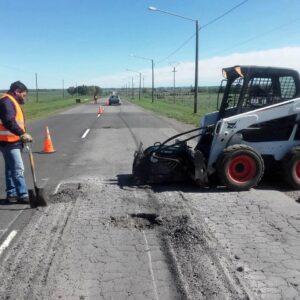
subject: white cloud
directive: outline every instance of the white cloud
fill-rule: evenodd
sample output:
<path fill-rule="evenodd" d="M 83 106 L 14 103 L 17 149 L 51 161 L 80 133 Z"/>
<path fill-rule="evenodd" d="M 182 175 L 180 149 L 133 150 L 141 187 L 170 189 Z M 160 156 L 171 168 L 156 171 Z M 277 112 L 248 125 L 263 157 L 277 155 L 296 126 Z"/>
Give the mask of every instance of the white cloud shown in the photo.
<path fill-rule="evenodd" d="M 199 86 L 204 85 L 218 85 L 222 78 L 221 72 L 222 68 L 237 65 L 253 65 L 262 66 L 285 67 L 295 69 L 300 71 L 300 47 L 287 47 L 283 48 L 260 51 L 256 51 L 245 53 L 235 53 L 225 56 L 218 56 L 203 60 L 199 59 Z M 176 68 L 176 86 L 187 86 L 194 85 L 194 61 L 190 62 L 181 62 Z M 92 82 L 98 82 L 101 87 L 122 87 L 129 83 L 129 72 L 123 72 L 109 76 L 102 76 L 91 81 Z M 165 67 L 155 67 L 155 86 L 173 86 L 173 75 L 171 66 L 167 66 Z M 143 69 L 145 70 L 140 70 L 145 78 L 145 86 L 151 86 L 151 69 Z M 134 85 L 138 87 L 138 74 L 133 73 L 134 79 Z"/>

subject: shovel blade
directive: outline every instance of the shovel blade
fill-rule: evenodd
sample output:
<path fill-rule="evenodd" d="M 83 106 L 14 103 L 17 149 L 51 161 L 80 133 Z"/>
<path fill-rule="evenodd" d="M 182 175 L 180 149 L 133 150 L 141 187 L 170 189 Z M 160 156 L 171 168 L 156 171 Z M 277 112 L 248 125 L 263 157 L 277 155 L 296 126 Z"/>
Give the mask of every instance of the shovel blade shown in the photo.
<path fill-rule="evenodd" d="M 32 189 L 28 190 L 30 206 L 31 208 L 35 208 L 39 206 L 47 206 L 47 202 L 45 196 L 44 189 L 42 188 L 37 188 L 37 186 L 34 190 Z"/>
<path fill-rule="evenodd" d="M 44 191 L 44 188 L 36 188 L 37 199 L 36 197 L 37 203 L 36 201 L 37 206 L 43 206 L 41 207 L 47 206 L 47 203 Z"/>
<path fill-rule="evenodd" d="M 31 189 L 28 190 L 29 199 L 29 203 L 31 208 L 35 208 L 37 207 L 36 202 L 37 204 L 37 199 L 36 195 L 35 190 Z"/>

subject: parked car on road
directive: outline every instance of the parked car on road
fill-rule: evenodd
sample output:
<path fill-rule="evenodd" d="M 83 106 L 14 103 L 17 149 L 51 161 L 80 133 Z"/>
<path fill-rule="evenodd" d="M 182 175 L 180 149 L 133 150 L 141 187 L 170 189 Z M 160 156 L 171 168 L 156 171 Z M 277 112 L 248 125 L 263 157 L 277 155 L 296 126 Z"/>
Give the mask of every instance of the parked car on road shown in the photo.
<path fill-rule="evenodd" d="M 119 96 L 117 95 L 112 95 L 109 97 L 108 104 L 111 105 L 119 105 L 121 104 L 121 100 Z"/>

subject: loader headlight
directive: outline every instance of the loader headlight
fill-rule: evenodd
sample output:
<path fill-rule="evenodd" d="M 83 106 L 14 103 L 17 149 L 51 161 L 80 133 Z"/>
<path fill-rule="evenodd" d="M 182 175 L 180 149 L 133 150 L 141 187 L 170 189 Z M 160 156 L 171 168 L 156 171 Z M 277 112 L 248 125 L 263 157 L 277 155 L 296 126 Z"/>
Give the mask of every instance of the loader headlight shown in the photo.
<path fill-rule="evenodd" d="M 222 76 L 226 79 L 227 79 L 227 74 L 225 70 L 223 68 L 222 72 Z"/>
<path fill-rule="evenodd" d="M 241 67 L 239 66 L 237 66 L 233 69 L 235 69 L 236 73 L 240 75 L 241 77 L 245 77 L 244 76 L 241 71 Z"/>

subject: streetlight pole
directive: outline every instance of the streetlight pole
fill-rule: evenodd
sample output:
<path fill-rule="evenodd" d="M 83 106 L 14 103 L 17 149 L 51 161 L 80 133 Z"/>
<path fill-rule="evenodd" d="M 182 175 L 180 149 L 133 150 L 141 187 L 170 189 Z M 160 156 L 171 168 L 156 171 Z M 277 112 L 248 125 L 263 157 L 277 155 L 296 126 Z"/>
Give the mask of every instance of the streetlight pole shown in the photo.
<path fill-rule="evenodd" d="M 198 37 L 199 27 L 198 20 L 194 20 L 196 21 L 196 38 L 195 61 L 195 86 L 194 103 L 194 113 L 197 113 L 198 99 Z"/>
<path fill-rule="evenodd" d="M 139 102 L 141 99 L 141 76 L 142 76 L 140 71 L 139 74 Z"/>
<path fill-rule="evenodd" d="M 194 102 L 194 113 L 197 113 L 198 95 L 198 40 L 199 24 L 197 19 L 194 19 L 180 15 L 167 11 L 162 10 L 157 8 L 153 6 L 149 6 L 148 9 L 151 11 L 157 11 L 174 16 L 191 21 L 195 22 L 196 28 L 196 38 L 195 53 L 196 51 L 195 58 L 195 83 Z"/>
<path fill-rule="evenodd" d="M 134 98 L 134 81 L 133 80 L 134 80 L 132 75 L 132 98 L 133 100 Z"/>
<path fill-rule="evenodd" d="M 154 101 L 154 63 L 153 59 L 151 59 L 152 65 L 152 104 Z"/>
<path fill-rule="evenodd" d="M 143 59 L 146 60 L 151 61 L 152 71 L 152 104 L 154 101 L 154 60 L 149 58 L 144 57 L 135 55 L 133 54 L 129 55 L 132 57 Z"/>
<path fill-rule="evenodd" d="M 140 72 L 129 69 L 126 69 L 126 71 L 135 72 L 133 73 L 138 73 L 139 75 L 139 102 L 141 99 L 141 81 L 142 73 Z"/>
<path fill-rule="evenodd" d="M 36 102 L 39 102 L 38 87 L 38 76 L 36 72 L 35 74 L 36 88 Z"/>

